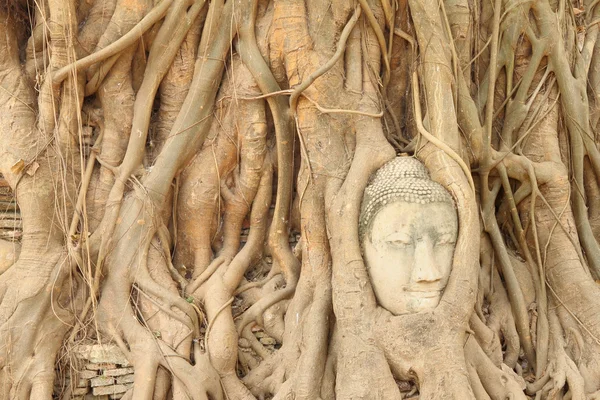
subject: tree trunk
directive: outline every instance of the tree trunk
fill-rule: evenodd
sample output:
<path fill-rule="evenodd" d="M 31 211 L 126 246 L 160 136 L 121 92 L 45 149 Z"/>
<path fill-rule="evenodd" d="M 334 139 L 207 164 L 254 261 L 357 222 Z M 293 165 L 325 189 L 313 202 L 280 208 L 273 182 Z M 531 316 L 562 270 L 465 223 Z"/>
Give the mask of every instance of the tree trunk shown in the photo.
<path fill-rule="evenodd" d="M 600 205 L 600 139 L 597 134 L 600 84 L 599 9 L 594 1 L 570 2 L 375 0 L 27 0 L 0 2 L 0 154 L 0 399 L 82 399 L 81 348 L 97 344 L 116 346 L 133 369 L 133 384 L 114 378 L 119 395 L 127 399 L 341 399 L 600 399 Z M 395 315 L 379 304 L 358 233 L 363 195 L 375 172 L 398 154 L 417 158 L 450 194 L 457 209 L 458 229 L 450 275 L 438 305 L 430 310 Z"/>

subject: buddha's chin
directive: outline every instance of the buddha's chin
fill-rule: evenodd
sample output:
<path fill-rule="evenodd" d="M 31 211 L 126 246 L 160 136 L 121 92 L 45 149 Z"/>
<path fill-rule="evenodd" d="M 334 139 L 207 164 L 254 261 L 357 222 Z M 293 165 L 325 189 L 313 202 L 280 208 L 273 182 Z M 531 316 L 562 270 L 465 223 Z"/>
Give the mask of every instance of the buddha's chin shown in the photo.
<path fill-rule="evenodd" d="M 436 308 L 441 300 L 442 292 L 438 291 L 432 292 L 404 292 L 388 309 L 389 311 L 396 315 L 410 314 L 432 310 Z"/>

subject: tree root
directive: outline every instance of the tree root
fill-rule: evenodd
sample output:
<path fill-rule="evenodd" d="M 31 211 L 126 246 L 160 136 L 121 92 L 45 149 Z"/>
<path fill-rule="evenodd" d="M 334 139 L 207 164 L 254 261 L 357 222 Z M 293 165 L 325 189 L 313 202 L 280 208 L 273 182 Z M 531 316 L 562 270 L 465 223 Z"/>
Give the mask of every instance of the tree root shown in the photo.
<path fill-rule="evenodd" d="M 523 392 L 525 385 L 525 381 L 518 382 L 516 374 L 508 368 L 504 367 L 501 369 L 495 366 L 483 351 L 474 338 L 470 335 L 465 346 L 465 356 L 469 365 L 473 368 L 476 373 L 476 377 L 470 376 L 471 380 L 479 379 L 488 397 L 494 400 L 501 400 L 509 398 L 526 400 L 527 398 Z M 481 399 L 476 396 L 477 400 Z M 486 398 L 484 394 L 482 398 Z"/>

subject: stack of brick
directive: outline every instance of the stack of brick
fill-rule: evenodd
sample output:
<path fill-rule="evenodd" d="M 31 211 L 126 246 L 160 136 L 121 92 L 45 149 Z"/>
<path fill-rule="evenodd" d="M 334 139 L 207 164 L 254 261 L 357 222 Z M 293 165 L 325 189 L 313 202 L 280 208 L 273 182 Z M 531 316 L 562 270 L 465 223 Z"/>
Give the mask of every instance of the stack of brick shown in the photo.
<path fill-rule="evenodd" d="M 84 368 L 76 373 L 77 377 L 77 382 L 76 387 L 72 392 L 73 398 L 79 400 L 98 400 L 119 399 L 133 386 L 134 378 L 134 369 L 125 358 L 119 348 L 114 345 L 80 345 L 75 350 L 75 357 L 80 361 Z"/>
<path fill-rule="evenodd" d="M 21 239 L 22 231 L 22 225 L 20 213 L 11 189 L 6 180 L 0 174 L 0 239 L 11 241 L 16 241 Z"/>

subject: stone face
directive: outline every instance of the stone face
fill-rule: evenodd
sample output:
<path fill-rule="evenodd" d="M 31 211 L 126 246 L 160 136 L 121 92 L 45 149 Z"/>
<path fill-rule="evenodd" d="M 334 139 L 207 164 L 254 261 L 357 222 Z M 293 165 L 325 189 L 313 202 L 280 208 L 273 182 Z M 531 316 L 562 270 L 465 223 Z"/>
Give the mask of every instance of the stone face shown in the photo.
<path fill-rule="evenodd" d="M 378 304 L 395 315 L 409 314 L 434 309 L 439 304 L 450 275 L 458 232 L 458 218 L 451 196 L 441 185 L 431 180 L 425 168 L 418 160 L 408 157 L 397 157 L 377 171 L 365 191 L 360 218 L 360 237 L 364 259 Z"/>
<path fill-rule="evenodd" d="M 108 376 L 118 376 L 130 374 L 133 374 L 134 370 L 131 366 L 126 368 L 119 368 L 108 370 L 103 371 L 103 375 Z"/>
<path fill-rule="evenodd" d="M 126 392 L 128 389 L 132 387 L 131 383 L 130 385 L 115 385 L 99 387 L 94 387 L 93 390 L 93 394 L 97 396 L 98 395 L 108 395 L 122 393 Z"/>
<path fill-rule="evenodd" d="M 393 314 L 397 315 L 413 313 L 434 309 L 438 305 L 449 278 L 452 266 L 454 249 L 458 231 L 458 223 L 456 213 L 452 205 L 445 203 L 436 203 L 420 204 L 397 201 L 383 207 L 375 217 L 371 225 L 372 231 L 367 234 L 363 242 L 364 256 L 373 288 L 379 304 Z"/>

